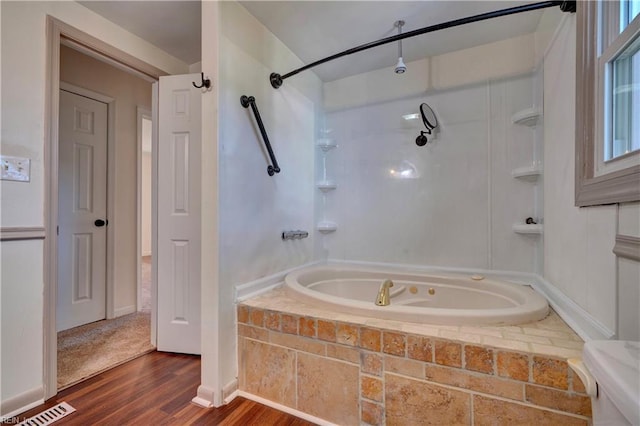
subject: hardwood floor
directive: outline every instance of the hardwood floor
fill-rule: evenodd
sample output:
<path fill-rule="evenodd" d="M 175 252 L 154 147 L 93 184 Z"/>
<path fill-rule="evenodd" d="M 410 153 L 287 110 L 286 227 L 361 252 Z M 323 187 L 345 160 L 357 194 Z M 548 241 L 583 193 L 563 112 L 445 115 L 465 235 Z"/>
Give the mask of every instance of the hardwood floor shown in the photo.
<path fill-rule="evenodd" d="M 215 409 L 205 409 L 190 403 L 200 382 L 200 357 L 186 355 L 153 352 L 94 377 L 61 392 L 43 405 L 35 408 L 19 416 L 21 421 L 61 402 L 65 401 L 75 408 L 76 412 L 56 422 L 55 425 L 241 425 L 278 425 L 305 426 L 314 424 L 288 414 L 243 398 L 237 398 L 228 405 Z"/>

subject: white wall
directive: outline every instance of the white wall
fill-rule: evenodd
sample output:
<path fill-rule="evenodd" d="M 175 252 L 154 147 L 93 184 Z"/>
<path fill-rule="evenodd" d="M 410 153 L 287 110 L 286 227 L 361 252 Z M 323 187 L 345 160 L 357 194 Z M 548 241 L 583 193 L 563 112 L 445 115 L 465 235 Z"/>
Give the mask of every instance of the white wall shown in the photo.
<path fill-rule="evenodd" d="M 114 308 L 117 316 L 135 311 L 136 293 L 137 259 L 139 255 L 136 251 L 137 231 L 137 188 L 135 183 L 137 178 L 137 106 L 151 111 L 151 83 L 143 80 L 65 46 L 60 47 L 60 79 L 65 82 L 103 94 L 115 99 L 115 164 L 111 165 L 110 172 L 114 174 L 115 181 L 114 196 L 114 217 L 110 217 L 110 225 L 114 233 L 114 248 L 109 252 L 114 254 Z"/>
<path fill-rule="evenodd" d="M 27 186 L 2 181 L 3 219 L 2 226 L 31 226 L 42 224 L 44 203 L 43 158 L 44 116 L 46 41 L 45 27 L 47 14 L 55 17 L 169 73 L 185 73 L 189 70 L 186 65 L 155 47 L 118 27 L 73 1 L 43 2 L 2 1 L 2 77 L 4 83 L 2 87 L 3 105 L 12 105 L 3 109 L 2 149 L 5 154 L 29 157 L 33 160 L 31 165 L 32 175 L 31 183 Z M 26 117 L 30 117 L 29 126 L 22 126 Z"/>
<path fill-rule="evenodd" d="M 143 151 L 141 164 L 142 168 L 141 179 L 142 183 L 141 206 L 141 253 L 138 255 L 149 256 L 152 254 L 151 236 L 151 229 L 152 225 L 151 220 L 152 211 L 151 206 L 151 180 L 152 158 L 152 153 Z"/>
<path fill-rule="evenodd" d="M 618 288 L 635 290 L 637 300 L 638 272 L 632 269 L 618 274 L 616 258 L 612 251 L 617 233 L 622 232 L 623 223 L 640 223 L 640 206 L 637 202 L 621 209 L 616 205 L 582 208 L 574 207 L 575 127 L 575 48 L 576 27 L 575 15 L 567 15 L 562 22 L 544 57 L 544 148 L 545 168 L 544 191 L 545 202 L 544 213 L 545 226 L 544 255 L 545 259 L 544 278 L 584 310 L 595 321 L 615 334 L 618 315 L 616 306 Z M 620 222 L 619 210 L 632 219 Z M 627 260 L 621 260 L 621 268 L 626 268 Z"/>
<path fill-rule="evenodd" d="M 207 1 L 201 3 L 201 35 L 203 42 L 201 48 L 201 69 L 211 80 L 214 90 L 202 98 L 202 140 L 201 173 L 202 177 L 201 192 L 201 251 L 202 255 L 201 270 L 201 381 L 194 402 L 204 406 L 219 406 L 223 403 L 221 376 L 229 374 L 222 372 L 220 364 L 220 349 L 228 344 L 229 332 L 226 328 L 233 319 L 220 323 L 219 314 L 221 304 L 219 273 L 219 212 L 218 193 L 219 145 L 218 126 L 219 92 L 215 88 L 220 87 L 219 64 L 219 49 L 221 33 L 220 26 L 220 2 Z M 226 298 L 225 304 L 231 304 Z M 223 367 L 228 370 L 227 364 Z"/>
<path fill-rule="evenodd" d="M 1 182 L 2 227 L 43 227 L 46 184 L 44 170 L 45 134 L 46 16 L 50 15 L 61 20 L 169 73 L 184 73 L 189 69 L 187 65 L 76 3 L 71 1 L 49 2 L 15 2 L 1 1 L 2 92 L 2 154 L 31 158 L 31 183 Z M 41 241 L 25 241 L 20 243 L 2 242 L 2 304 L 3 326 L 5 313 L 11 315 L 10 322 L 13 332 L 2 332 L 2 381 L 0 385 L 0 399 L 3 403 L 35 389 L 42 389 L 43 381 L 43 299 L 43 246 Z M 29 315 L 20 315 L 16 310 L 28 309 Z M 38 399 L 19 399 L 24 405 Z M 11 259 L 28 259 L 28 265 Z"/>
<path fill-rule="evenodd" d="M 618 292 L 618 312 L 617 316 L 618 332 L 618 338 L 622 340 L 640 340 L 640 262 L 632 259 L 619 257 L 617 262 Z M 640 238 L 640 203 L 627 203 L 619 205 L 618 228 L 618 235 Z"/>
<path fill-rule="evenodd" d="M 339 187 L 327 194 L 323 218 L 337 223 L 338 231 L 325 237 L 326 256 L 333 259 L 535 272 L 538 238 L 514 234 L 511 227 L 536 213 L 535 184 L 514 179 L 511 170 L 533 164 L 535 133 L 531 129 L 511 123 L 511 115 L 533 105 L 533 36 L 531 35 L 410 63 L 406 74 L 396 75 L 391 68 L 366 73 L 325 84 L 325 95 L 329 109 L 339 109 L 326 115 L 326 127 L 339 146 L 327 154 L 327 174 Z M 427 102 L 434 110 L 441 126 L 437 138 L 424 147 L 415 145 L 415 138 L 424 127 L 421 120 L 406 121 L 401 116 L 417 112 L 421 102 Z M 483 60 L 476 75 L 451 71 L 467 68 L 474 58 L 492 55 L 503 58 L 489 66 L 490 61 Z M 395 179 L 392 172 L 413 166 L 418 174 L 414 179 Z M 516 57 L 498 55 L 507 46 L 520 46 Z M 317 179 L 323 178 L 319 169 Z"/>
<path fill-rule="evenodd" d="M 43 299 L 42 294 L 43 266 L 42 261 L 43 241 L 2 242 L 0 252 L 2 265 L 0 279 L 2 286 L 0 316 L 1 349 L 0 366 L 1 375 L 0 392 L 2 407 L 2 415 L 23 405 L 18 395 L 35 393 L 35 398 L 42 398 L 43 389 L 42 376 L 43 355 L 42 346 L 43 337 L 42 316 Z"/>
<path fill-rule="evenodd" d="M 545 278 L 609 329 L 615 330 L 615 257 L 612 251 L 615 240 L 617 206 L 608 206 L 580 209 L 574 206 L 575 128 L 575 78 L 575 16 L 568 16 L 544 58 L 545 128 L 545 184 L 544 188 L 545 200 Z"/>
<path fill-rule="evenodd" d="M 222 385 L 235 378 L 236 360 L 234 314 L 233 287 L 313 260 L 314 218 L 313 191 L 315 116 L 320 99 L 320 82 L 313 73 L 289 80 L 278 91 L 271 87 L 268 77 L 272 71 L 284 72 L 301 64 L 298 59 L 239 4 L 234 2 L 220 2 L 221 15 L 219 120 L 219 189 L 220 269 L 219 282 L 221 340 L 226 344 L 220 348 L 220 366 Z M 240 100 L 241 95 L 254 96 L 278 162 L 282 172 L 271 177 L 267 173 L 268 157 L 251 110 L 241 107 Z M 302 229 L 309 231 L 310 237 L 304 240 L 282 241 L 280 235 L 282 230 Z"/>
<path fill-rule="evenodd" d="M 356 75 L 333 81 L 324 84 L 324 106 L 327 111 L 332 111 L 408 97 L 429 90 L 446 90 L 493 80 L 528 74 L 534 69 L 535 59 L 535 38 L 533 34 L 526 35 L 418 60 L 406 63 L 408 71 L 399 78 L 390 78 L 390 67 Z"/>

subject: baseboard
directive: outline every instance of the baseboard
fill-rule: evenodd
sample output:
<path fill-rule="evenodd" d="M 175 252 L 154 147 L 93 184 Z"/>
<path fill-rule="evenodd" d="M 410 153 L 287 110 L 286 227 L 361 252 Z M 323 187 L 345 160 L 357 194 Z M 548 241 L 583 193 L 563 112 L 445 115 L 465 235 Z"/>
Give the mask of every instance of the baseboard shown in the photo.
<path fill-rule="evenodd" d="M 323 262 L 319 261 L 313 261 L 299 266 L 275 273 L 275 274 L 249 282 L 241 284 L 235 286 L 235 301 L 240 302 L 264 293 L 282 284 L 286 275 L 291 272 L 300 269 L 316 265 Z"/>
<path fill-rule="evenodd" d="M 544 295 L 550 305 L 563 320 L 585 341 L 594 340 L 608 340 L 614 337 L 615 333 L 596 319 L 566 295 L 542 277 L 538 276 L 533 286 L 535 290 Z"/>
<path fill-rule="evenodd" d="M 118 308 L 114 310 L 114 318 L 120 317 L 126 315 L 137 312 L 136 311 L 136 306 L 134 305 L 131 305 L 119 308 Z"/>
<path fill-rule="evenodd" d="M 205 386 L 199 385 L 197 391 L 197 395 L 193 398 L 191 402 L 201 407 L 206 408 L 211 408 L 216 407 L 215 402 L 215 392 L 211 389 Z"/>
<path fill-rule="evenodd" d="M 223 387 L 222 391 L 222 395 L 223 403 L 226 404 L 235 398 L 235 395 L 238 390 L 238 381 L 239 380 L 235 379 L 233 380 Z"/>
<path fill-rule="evenodd" d="M 237 395 L 247 399 L 289 414 L 321 426 L 339 426 L 336 424 L 328 421 L 280 404 L 244 391 L 238 390 L 236 393 Z"/>
<path fill-rule="evenodd" d="M 39 405 L 44 404 L 44 389 L 42 385 L 3 401 L 0 404 L 0 422 L 10 419 Z"/>
<path fill-rule="evenodd" d="M 239 393 L 240 391 L 236 389 L 235 391 L 234 391 L 226 397 L 223 401 L 223 402 L 225 405 L 230 403 L 231 402 L 237 397 L 239 396 Z"/>

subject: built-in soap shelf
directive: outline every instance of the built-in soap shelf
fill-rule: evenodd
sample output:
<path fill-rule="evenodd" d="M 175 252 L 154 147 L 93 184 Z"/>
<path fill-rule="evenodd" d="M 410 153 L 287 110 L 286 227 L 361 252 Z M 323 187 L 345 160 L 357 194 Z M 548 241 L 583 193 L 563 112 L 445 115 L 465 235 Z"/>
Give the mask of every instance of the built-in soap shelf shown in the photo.
<path fill-rule="evenodd" d="M 513 123 L 529 127 L 533 127 L 537 125 L 542 113 L 540 109 L 536 107 L 532 107 L 517 112 L 513 114 L 511 118 Z"/>
<path fill-rule="evenodd" d="M 542 167 L 535 165 L 534 166 L 530 166 L 519 168 L 512 170 L 512 175 L 514 178 L 526 181 L 533 182 L 537 181 L 542 174 Z"/>
<path fill-rule="evenodd" d="M 321 191 L 326 193 L 326 192 L 334 190 L 337 188 L 337 184 L 335 182 L 326 180 L 325 181 L 321 181 L 316 184 L 316 187 L 321 190 Z"/>
<path fill-rule="evenodd" d="M 520 234 L 537 235 L 541 235 L 543 232 L 543 226 L 540 224 L 517 224 L 513 225 L 513 232 Z"/>
<path fill-rule="evenodd" d="M 316 187 L 325 194 L 330 191 L 337 189 L 337 182 L 327 179 L 326 157 L 327 152 L 337 147 L 336 141 L 332 138 L 326 137 L 321 137 L 316 140 L 316 145 L 324 152 L 323 159 L 323 167 L 324 171 L 322 180 L 316 182 Z M 327 220 L 323 220 L 317 223 L 316 228 L 317 231 L 323 234 L 328 234 L 337 231 L 337 223 Z"/>
<path fill-rule="evenodd" d="M 325 152 L 327 152 L 332 149 L 337 147 L 337 145 L 334 139 L 330 138 L 319 138 L 316 143 L 318 147 L 319 147 Z"/>
<path fill-rule="evenodd" d="M 335 222 L 327 221 L 322 221 L 317 224 L 316 229 L 320 232 L 324 234 L 335 232 L 337 229 L 337 225 Z"/>

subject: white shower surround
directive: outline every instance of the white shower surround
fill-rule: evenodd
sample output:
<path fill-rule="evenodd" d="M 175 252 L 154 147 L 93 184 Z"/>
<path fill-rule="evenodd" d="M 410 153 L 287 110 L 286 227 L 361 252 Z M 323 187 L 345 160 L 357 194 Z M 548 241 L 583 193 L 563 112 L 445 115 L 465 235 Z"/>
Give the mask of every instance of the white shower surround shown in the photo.
<path fill-rule="evenodd" d="M 325 126 L 339 146 L 327 156 L 327 175 L 339 185 L 336 190 L 326 194 L 323 217 L 336 223 L 339 231 L 325 237 L 325 259 L 496 270 L 541 273 L 540 237 L 518 235 L 512 231 L 515 224 L 524 224 L 526 217 L 539 218 L 541 197 L 536 197 L 536 183 L 513 178 L 512 171 L 540 161 L 535 135 L 538 130 L 511 123 L 511 115 L 534 105 L 534 77 L 528 74 L 444 90 L 418 93 L 390 101 L 368 104 L 363 93 L 363 106 L 327 113 Z M 440 132 L 423 147 L 416 146 L 415 138 L 424 128 L 420 120 L 405 120 L 402 116 L 417 112 L 421 102 L 427 102 L 434 110 L 440 124 Z M 398 172 L 409 168 L 408 179 Z M 390 72 L 389 79 L 401 78 Z"/>

